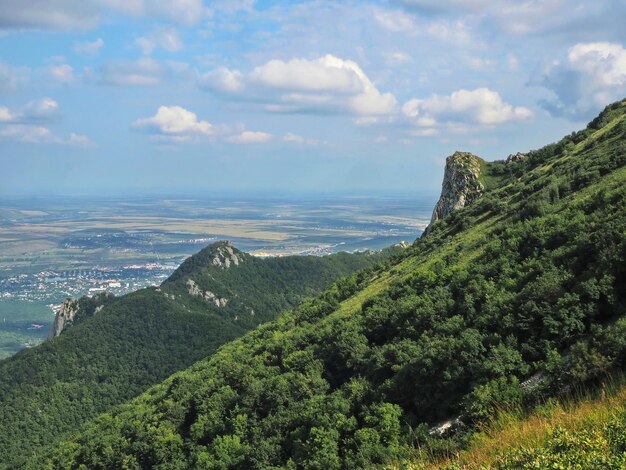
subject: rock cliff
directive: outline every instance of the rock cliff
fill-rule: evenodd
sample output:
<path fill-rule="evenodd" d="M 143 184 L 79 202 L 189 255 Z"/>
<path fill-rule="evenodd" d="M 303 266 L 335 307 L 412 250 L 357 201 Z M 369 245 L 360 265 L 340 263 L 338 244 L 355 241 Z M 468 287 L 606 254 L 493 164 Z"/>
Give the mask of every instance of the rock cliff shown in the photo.
<path fill-rule="evenodd" d="M 91 297 L 87 296 L 77 299 L 73 299 L 69 298 L 65 300 L 55 315 L 55 319 L 49 335 L 49 339 L 55 338 L 68 328 L 80 317 L 93 315 L 99 312 L 104 306 L 107 303 L 113 299 L 115 295 L 105 292 Z"/>
<path fill-rule="evenodd" d="M 424 236 L 431 231 L 433 226 L 437 221 L 445 218 L 454 211 L 470 204 L 481 196 L 485 189 L 480 180 L 480 173 L 483 160 L 476 156 L 470 153 L 457 151 L 446 159 L 446 164 L 442 186 L 441 195 L 435 207 L 429 224 L 424 233 Z"/>

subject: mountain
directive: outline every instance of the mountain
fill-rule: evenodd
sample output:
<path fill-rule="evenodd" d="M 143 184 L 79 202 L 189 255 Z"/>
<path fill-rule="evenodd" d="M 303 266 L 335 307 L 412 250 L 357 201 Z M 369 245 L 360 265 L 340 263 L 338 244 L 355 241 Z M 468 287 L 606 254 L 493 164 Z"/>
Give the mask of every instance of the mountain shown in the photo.
<path fill-rule="evenodd" d="M 172 374 L 215 352 L 221 345 L 263 322 L 274 318 L 280 311 L 294 307 L 305 298 L 319 293 L 337 279 L 359 269 L 367 268 L 401 250 L 394 248 L 374 253 L 341 253 L 323 257 L 295 256 L 260 259 L 239 251 L 228 242 L 218 242 L 207 247 L 187 260 L 159 287 L 145 289 L 117 298 L 105 295 L 66 301 L 56 317 L 51 340 L 0 362 L 0 467 L 14 468 L 37 447 L 53 442 L 67 432 L 76 430 L 88 419 L 139 394 Z"/>
<path fill-rule="evenodd" d="M 626 101 L 608 107 L 585 128 L 523 157 L 480 165 L 481 196 L 435 222 L 428 234 L 387 264 L 337 282 L 322 294 L 220 348 L 217 353 L 172 376 L 131 401 L 97 417 L 71 437 L 35 453 L 27 468 L 262 468 L 366 468 L 400 465 L 418 458 L 417 448 L 433 456 L 454 452 L 462 446 L 466 432 L 504 406 L 530 406 L 583 385 L 593 385 L 608 372 L 625 368 L 626 364 Z M 460 431 L 439 438 L 431 427 L 447 419 Z"/>

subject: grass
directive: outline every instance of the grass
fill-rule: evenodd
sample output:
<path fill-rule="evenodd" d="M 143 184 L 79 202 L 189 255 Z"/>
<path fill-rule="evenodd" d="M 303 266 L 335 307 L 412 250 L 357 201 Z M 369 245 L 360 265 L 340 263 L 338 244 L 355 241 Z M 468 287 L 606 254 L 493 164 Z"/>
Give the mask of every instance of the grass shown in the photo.
<path fill-rule="evenodd" d="M 493 419 L 472 435 L 466 449 L 443 459 L 436 459 L 425 450 L 417 450 L 415 458 L 409 463 L 397 467 L 404 468 L 426 470 L 446 468 L 451 469 L 480 469 L 509 468 L 507 464 L 503 464 L 507 457 L 523 451 L 536 451 L 549 446 L 556 433 L 573 435 L 577 433 L 600 434 L 607 423 L 617 420 L 626 413 L 626 378 L 621 376 L 612 380 L 594 392 L 580 392 L 574 396 L 563 400 L 550 400 L 539 406 L 529 413 L 521 409 L 501 409 Z"/>

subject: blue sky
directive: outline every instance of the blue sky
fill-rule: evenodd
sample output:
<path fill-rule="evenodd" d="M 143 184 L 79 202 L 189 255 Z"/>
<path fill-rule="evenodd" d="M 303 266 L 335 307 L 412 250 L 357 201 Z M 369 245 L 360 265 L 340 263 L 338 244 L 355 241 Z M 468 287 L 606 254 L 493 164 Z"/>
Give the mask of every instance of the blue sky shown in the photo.
<path fill-rule="evenodd" d="M 86 0 L 0 0 L 0 195 L 181 193 L 233 191 L 325 192 L 430 191 L 439 189 L 445 158 L 456 150 L 467 150 L 491 160 L 544 145 L 582 127 L 608 103 L 626 97 L 626 0 L 450 0 L 330 1 Z"/>

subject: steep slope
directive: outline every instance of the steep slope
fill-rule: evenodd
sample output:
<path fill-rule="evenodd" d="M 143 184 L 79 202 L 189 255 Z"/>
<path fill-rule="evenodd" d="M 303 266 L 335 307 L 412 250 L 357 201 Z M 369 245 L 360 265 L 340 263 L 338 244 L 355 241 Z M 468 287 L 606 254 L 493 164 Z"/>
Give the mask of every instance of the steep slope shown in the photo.
<path fill-rule="evenodd" d="M 215 355 L 172 377 L 129 403 L 95 419 L 77 435 L 35 456 L 28 467 L 147 468 L 369 468 L 411 458 L 417 445 L 448 449 L 455 443 L 430 437 L 427 428 L 440 420 L 459 414 L 468 426 L 491 413 L 494 402 L 514 404 L 551 396 L 576 384 L 592 381 L 608 370 L 626 366 L 626 186 L 626 102 L 610 106 L 584 130 L 515 161 L 486 164 L 480 176 L 487 181 L 485 194 L 466 208 L 451 213 L 390 266 L 341 281 L 321 295 L 221 348 Z"/>
<path fill-rule="evenodd" d="M 466 449 L 449 458 L 433 461 L 425 454 L 406 467 L 417 470 L 443 468 L 447 470 L 474 469 L 520 469 L 579 468 L 587 470 L 620 470 L 626 467 L 626 386 L 622 377 L 610 380 L 598 390 L 562 400 L 551 400 L 541 406 L 539 410 L 530 412 L 517 408 L 500 410 L 489 423 L 470 438 Z"/>
<path fill-rule="evenodd" d="M 339 254 L 323 257 L 291 257 L 258 259 L 237 250 L 229 242 L 220 242 L 209 246 L 189 259 L 160 287 L 145 289 L 119 298 L 99 297 L 68 301 L 57 317 L 57 337 L 35 348 L 23 351 L 0 363 L 0 466 L 14 467 L 36 447 L 52 442 L 112 406 L 128 400 L 169 375 L 211 354 L 221 345 L 287 308 L 293 307 L 306 296 L 318 293 L 339 277 L 373 264 L 391 254 L 394 250 L 383 253 Z"/>

